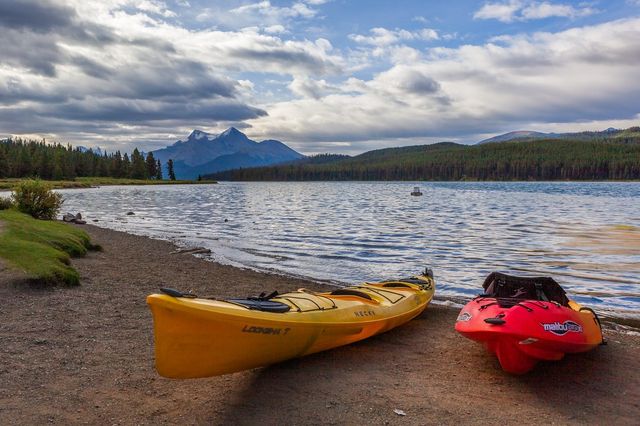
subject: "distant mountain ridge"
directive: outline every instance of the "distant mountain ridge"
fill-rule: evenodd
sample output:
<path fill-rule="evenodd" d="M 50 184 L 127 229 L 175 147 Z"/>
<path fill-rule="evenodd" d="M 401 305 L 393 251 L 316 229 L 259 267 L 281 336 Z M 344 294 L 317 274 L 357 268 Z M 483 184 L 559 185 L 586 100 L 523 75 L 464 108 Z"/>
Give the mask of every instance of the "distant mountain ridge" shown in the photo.
<path fill-rule="evenodd" d="M 217 135 L 212 134 L 195 129 L 185 141 L 179 140 L 172 145 L 152 152 L 154 156 L 164 164 L 171 158 L 174 162 L 174 169 L 177 176 L 182 179 L 192 179 L 207 173 L 214 173 L 232 169 L 273 165 L 301 159 L 305 157 L 278 140 L 266 140 L 259 142 L 253 141 L 235 127 L 232 127 Z"/>
<path fill-rule="evenodd" d="M 465 145 L 449 142 L 442 142 L 433 144 L 380 149 L 363 153 L 353 157 L 341 155 L 326 154 L 275 166 L 229 170 L 205 176 L 209 179 L 239 181 L 341 181 L 356 180 L 403 181 L 430 180 L 435 181 L 480 180 L 484 181 L 531 180 L 640 180 L 640 126 L 622 130 L 609 129 L 603 132 L 588 132 L 576 133 L 577 137 L 544 137 L 536 139 L 505 139 L 514 143 L 492 143 Z M 525 140 L 531 141 L 527 143 L 518 143 Z"/>
<path fill-rule="evenodd" d="M 584 140 L 591 140 L 603 138 L 609 139 L 612 138 L 619 138 L 635 136 L 640 132 L 640 128 L 634 127 L 627 129 L 616 129 L 611 127 L 601 131 L 591 131 L 563 133 L 546 133 L 526 130 L 514 131 L 499 135 L 480 141 L 475 144 L 479 145 L 489 143 L 513 141 L 520 141 L 524 142 L 529 141 L 545 139 L 561 139 Z"/>

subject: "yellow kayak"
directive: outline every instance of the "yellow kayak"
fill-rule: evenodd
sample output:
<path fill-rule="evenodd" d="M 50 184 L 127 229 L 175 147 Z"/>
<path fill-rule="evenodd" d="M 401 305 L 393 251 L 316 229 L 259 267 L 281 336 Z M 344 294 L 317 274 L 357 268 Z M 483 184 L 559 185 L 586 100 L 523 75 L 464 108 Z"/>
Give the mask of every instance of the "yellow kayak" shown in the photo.
<path fill-rule="evenodd" d="M 160 375 L 171 378 L 193 378 L 220 375 L 267 365 L 348 344 L 386 331 L 407 322 L 421 313 L 433 297 L 435 284 L 431 270 L 426 270 L 424 274 L 410 278 L 365 284 L 337 289 L 331 292 L 318 293 L 303 289 L 294 292 L 244 299 L 215 300 L 197 297 L 170 289 L 163 289 L 164 294 L 153 294 L 147 297 L 154 321 L 156 367 Z"/>

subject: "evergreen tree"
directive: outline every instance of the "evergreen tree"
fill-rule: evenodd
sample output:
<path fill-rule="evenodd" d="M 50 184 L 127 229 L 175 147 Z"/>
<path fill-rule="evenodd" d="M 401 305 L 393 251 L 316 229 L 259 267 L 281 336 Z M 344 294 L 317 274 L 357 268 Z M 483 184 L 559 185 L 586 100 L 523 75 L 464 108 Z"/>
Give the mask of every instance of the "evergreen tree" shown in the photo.
<path fill-rule="evenodd" d="M 131 159 L 131 166 L 130 177 L 134 179 L 147 179 L 148 175 L 147 174 L 147 166 L 143 156 L 137 148 L 135 148 L 132 154 Z"/>
<path fill-rule="evenodd" d="M 126 178 L 130 177 L 131 163 L 129 157 L 127 153 L 125 153 L 122 159 L 122 165 L 121 169 L 122 173 L 121 177 L 126 177 Z"/>
<path fill-rule="evenodd" d="M 565 139 L 494 143 L 469 146 L 450 143 L 386 149 L 368 152 L 355 157 L 335 155 L 323 155 L 307 158 L 301 161 L 269 167 L 239 169 L 222 172 L 208 176 L 215 179 L 246 180 L 458 180 L 462 179 L 485 180 L 619 180 L 640 180 L 640 129 L 633 128 L 622 131 L 615 137 L 590 136 L 592 139 Z M 129 177 L 135 174 L 137 178 L 163 178 L 162 163 L 148 155 L 144 156 L 136 149 L 130 156 L 117 151 L 113 154 L 99 154 L 90 150 L 85 152 L 67 145 L 14 138 L 0 141 L 0 178 L 22 178 L 36 175 L 44 179 L 72 179 L 78 176 L 107 176 L 117 178 Z M 163 173 L 175 181 L 175 165 L 172 160 Z M 155 171 L 150 167 L 154 161 Z"/>
<path fill-rule="evenodd" d="M 9 169 L 9 164 L 6 153 L 3 147 L 1 145 L 0 147 L 0 178 L 4 178 L 8 177 L 10 172 Z"/>
<path fill-rule="evenodd" d="M 176 177 L 174 171 L 174 167 L 173 160 L 171 159 L 169 159 L 167 163 L 168 172 L 169 178 L 171 181 L 175 181 L 176 179 Z"/>
<path fill-rule="evenodd" d="M 125 176 L 123 161 L 122 155 L 119 150 L 113 155 L 111 162 L 111 176 L 118 178 Z"/>
<path fill-rule="evenodd" d="M 157 164 L 152 152 L 148 152 L 146 159 L 147 177 L 151 179 L 155 179 L 157 176 Z"/>
<path fill-rule="evenodd" d="M 163 180 L 162 166 L 160 160 L 157 160 L 156 169 L 156 177 L 155 175 L 156 180 Z"/>

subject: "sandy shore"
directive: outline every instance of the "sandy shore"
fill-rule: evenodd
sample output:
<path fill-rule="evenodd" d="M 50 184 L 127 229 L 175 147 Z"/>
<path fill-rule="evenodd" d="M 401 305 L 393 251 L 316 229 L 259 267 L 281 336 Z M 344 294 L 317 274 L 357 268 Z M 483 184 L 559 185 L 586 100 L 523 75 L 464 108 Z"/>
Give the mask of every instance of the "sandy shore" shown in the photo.
<path fill-rule="evenodd" d="M 0 424 L 254 424 L 271 425 L 294 424 L 393 424 L 412 425 L 435 424 L 637 424 L 640 412 L 640 337 L 607 330 L 608 345 L 586 354 L 569 356 L 561 362 L 540 364 L 533 372 L 520 378 L 507 375 L 481 347 L 453 332 L 457 310 L 432 304 L 420 317 L 397 329 L 359 343 L 266 368 L 206 379 L 175 381 L 159 377 L 153 369 L 152 319 L 144 297 L 165 285 L 205 295 L 242 296 L 276 289 L 283 291 L 303 287 L 321 290 L 322 286 L 311 282 L 228 267 L 184 254 L 171 254 L 176 248 L 170 243 L 87 226 L 93 241 L 105 249 L 73 262 L 81 275 L 82 286 L 75 288 L 38 289 L 27 286 L 16 274 L 0 266 Z M 404 410 L 406 417 L 395 414 L 394 409 Z"/>

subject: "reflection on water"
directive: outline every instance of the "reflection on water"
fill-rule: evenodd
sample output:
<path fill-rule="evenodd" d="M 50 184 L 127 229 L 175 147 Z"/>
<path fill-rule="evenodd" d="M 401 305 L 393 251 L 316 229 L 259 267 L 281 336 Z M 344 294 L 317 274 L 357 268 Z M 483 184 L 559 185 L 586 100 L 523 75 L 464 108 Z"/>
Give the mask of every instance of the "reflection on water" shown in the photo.
<path fill-rule="evenodd" d="M 203 186 L 110 187 L 65 191 L 65 210 L 81 212 L 90 219 L 99 219 L 97 225 L 144 235 L 170 239 L 182 244 L 204 246 L 213 249 L 215 259 L 222 262 L 347 283 L 386 278 L 418 272 L 425 266 L 433 267 L 439 283 L 439 297 L 470 297 L 478 293 L 483 278 L 493 270 L 552 275 L 580 302 L 598 307 L 601 311 L 640 318 L 640 183 L 478 183 L 346 182 L 341 183 L 225 183 Z M 415 184 L 420 186 L 425 196 L 412 198 L 409 194 Z M 126 216 L 127 211 L 135 211 L 135 216 Z"/>

